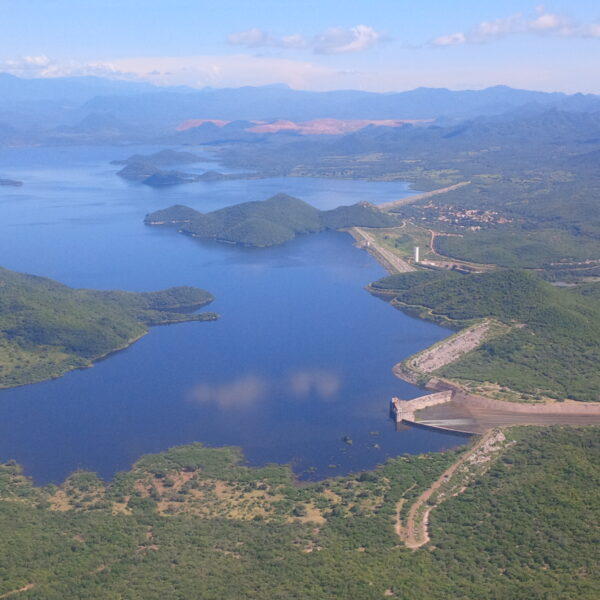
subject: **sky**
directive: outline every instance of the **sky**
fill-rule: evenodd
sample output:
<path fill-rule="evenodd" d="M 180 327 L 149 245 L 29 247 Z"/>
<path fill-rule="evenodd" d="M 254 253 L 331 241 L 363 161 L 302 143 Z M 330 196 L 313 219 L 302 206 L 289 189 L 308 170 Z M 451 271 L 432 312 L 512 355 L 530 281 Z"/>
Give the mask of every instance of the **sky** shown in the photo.
<path fill-rule="evenodd" d="M 46 77 L 91 75 L 150 82 L 160 85 L 185 85 L 195 87 L 231 87 L 284 83 L 293 88 L 308 90 L 357 89 L 381 92 L 401 91 L 423 86 L 456 89 L 479 89 L 498 84 L 536 90 L 600 93 L 600 0 L 558 0 L 544 4 L 519 0 L 225 0 L 211 2 L 197 0 L 0 0 L 0 71 L 26 77 Z"/>

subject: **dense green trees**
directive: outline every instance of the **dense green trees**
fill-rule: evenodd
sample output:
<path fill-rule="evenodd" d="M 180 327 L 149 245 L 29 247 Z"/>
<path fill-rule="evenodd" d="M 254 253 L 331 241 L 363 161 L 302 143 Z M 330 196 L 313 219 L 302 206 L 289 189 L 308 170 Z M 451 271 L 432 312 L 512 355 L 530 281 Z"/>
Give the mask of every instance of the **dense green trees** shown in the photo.
<path fill-rule="evenodd" d="M 600 594 L 597 538 L 600 510 L 600 436 L 597 428 L 553 428 L 512 428 L 509 442 L 497 462 L 459 495 L 448 499 L 431 513 L 431 543 L 415 552 L 404 549 L 393 529 L 397 501 L 404 497 L 403 511 L 456 457 L 456 453 L 398 457 L 368 474 L 296 486 L 287 468 L 250 469 L 239 465 L 240 453 L 231 449 L 214 450 L 194 445 L 143 458 L 132 470 L 101 488 L 93 476 L 83 473 L 73 475 L 60 490 L 33 488 L 14 464 L 0 467 L 0 595 L 32 585 L 22 597 L 42 600 L 78 600 L 179 598 L 184 599 L 272 598 L 286 600 L 393 597 L 411 599 L 577 598 L 591 600 Z M 231 500 L 214 500 L 209 491 L 216 485 L 230 487 L 241 506 L 260 488 L 270 488 L 277 497 L 275 513 L 260 520 L 248 519 L 244 512 L 220 516 L 192 512 L 190 501 L 210 508 Z M 181 488 L 182 510 L 167 516 L 155 501 L 139 493 L 161 473 L 175 481 L 185 472 L 198 487 Z M 310 522 L 301 514 L 307 505 L 320 505 L 326 521 Z M 132 498 L 126 511 L 115 510 L 116 489 Z M 157 499 L 162 504 L 175 488 L 159 488 Z M 104 504 L 93 498 L 105 489 Z"/>
<path fill-rule="evenodd" d="M 219 241 L 244 245 L 261 247 L 277 245 L 293 239 L 298 234 L 312 233 L 329 229 L 341 229 L 355 226 L 376 227 L 388 227 L 399 223 L 396 217 L 382 212 L 372 205 L 364 202 L 327 211 L 320 211 L 303 201 L 284 194 L 278 194 L 264 201 L 243 203 L 203 214 L 188 207 L 178 205 L 146 215 L 145 222 L 152 225 L 179 225 L 181 232 L 200 237 L 214 238 Z"/>
<path fill-rule="evenodd" d="M 429 272 L 396 275 L 376 282 L 372 287 L 388 292 L 396 290 L 395 300 L 399 307 L 415 310 L 424 307 L 429 310 L 419 312 L 425 318 L 450 319 L 456 327 L 466 325 L 474 319 L 492 317 L 509 325 L 513 328 L 508 333 L 490 339 L 458 361 L 439 370 L 439 374 L 453 378 L 494 383 L 535 396 L 543 394 L 559 398 L 570 398 L 587 401 L 598 400 L 600 385 L 600 306 L 595 296 L 597 288 L 588 286 L 580 293 L 555 287 L 531 273 L 515 270 L 497 270 L 491 272 L 461 276 L 453 274 Z"/>
<path fill-rule="evenodd" d="M 91 361 L 127 345 L 147 332 L 148 326 L 192 320 L 204 320 L 217 318 L 213 313 L 187 314 L 183 311 L 200 307 L 212 301 L 212 295 L 204 290 L 188 287 L 179 287 L 157 292 L 141 293 L 112 291 L 76 290 L 49 279 L 22 274 L 0 268 L 0 388 L 34 382 L 60 375 L 69 369 L 89 365 Z"/>

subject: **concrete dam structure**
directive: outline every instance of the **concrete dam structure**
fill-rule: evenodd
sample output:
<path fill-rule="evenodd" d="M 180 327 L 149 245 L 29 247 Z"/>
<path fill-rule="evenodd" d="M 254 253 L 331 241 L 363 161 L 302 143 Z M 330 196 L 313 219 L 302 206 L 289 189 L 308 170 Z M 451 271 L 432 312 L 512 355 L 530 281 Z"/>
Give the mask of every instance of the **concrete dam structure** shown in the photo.
<path fill-rule="evenodd" d="M 453 396 L 453 390 L 448 390 L 430 394 L 413 399 L 404 401 L 396 397 L 392 398 L 391 403 L 391 414 L 395 417 L 396 423 L 406 422 L 415 423 L 415 412 L 419 410 L 451 401 Z"/>
<path fill-rule="evenodd" d="M 390 406 L 390 414 L 395 420 L 397 428 L 403 425 L 407 425 L 423 427 L 457 433 L 466 434 L 473 434 L 472 430 L 468 427 L 467 422 L 461 419 L 447 419 L 440 421 L 417 421 L 415 413 L 418 411 L 439 405 L 448 403 L 453 400 L 454 390 L 444 390 L 444 391 L 433 393 L 410 400 L 402 400 L 396 397 L 392 398 Z"/>

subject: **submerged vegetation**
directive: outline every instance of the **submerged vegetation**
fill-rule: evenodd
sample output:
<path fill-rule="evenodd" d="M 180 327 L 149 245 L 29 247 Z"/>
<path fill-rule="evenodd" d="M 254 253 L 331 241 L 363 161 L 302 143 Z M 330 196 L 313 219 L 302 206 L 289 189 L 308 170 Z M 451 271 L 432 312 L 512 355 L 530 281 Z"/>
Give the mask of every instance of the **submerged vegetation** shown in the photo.
<path fill-rule="evenodd" d="M 0 507 L 2 572 L 0 595 L 27 588 L 26 598 L 98 600 L 125 596 L 131 600 L 174 597 L 212 599 L 237 598 L 310 599 L 359 598 L 367 600 L 385 597 L 413 599 L 430 598 L 597 598 L 600 590 L 597 568 L 596 530 L 598 526 L 600 440 L 597 428 L 526 428 L 511 430 L 503 452 L 456 496 L 449 497 L 431 512 L 430 542 L 415 552 L 404 547 L 394 529 L 398 509 L 402 524 L 415 501 L 461 453 L 453 452 L 395 458 L 371 472 L 299 486 L 295 485 L 289 468 L 273 465 L 257 469 L 240 466 L 241 454 L 233 448 L 213 449 L 194 444 L 147 457 L 106 485 L 92 473 L 76 472 L 62 486 L 33 487 L 13 462 L 0 467 Z"/>
<path fill-rule="evenodd" d="M 215 313 L 187 314 L 213 300 L 212 295 L 204 290 L 188 287 L 178 287 L 156 292 L 138 293 L 115 291 L 76 290 L 46 278 L 23 274 L 0 268 L 0 388 L 31 383 L 58 376 L 74 368 L 89 366 L 95 360 L 109 353 L 127 346 L 147 332 L 149 326 L 195 320 L 211 320 L 216 318 Z"/>

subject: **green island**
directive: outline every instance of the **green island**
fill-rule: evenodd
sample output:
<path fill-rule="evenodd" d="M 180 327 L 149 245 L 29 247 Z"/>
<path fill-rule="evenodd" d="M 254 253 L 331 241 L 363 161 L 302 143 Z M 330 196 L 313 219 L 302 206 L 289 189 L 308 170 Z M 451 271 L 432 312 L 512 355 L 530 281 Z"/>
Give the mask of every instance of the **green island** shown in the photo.
<path fill-rule="evenodd" d="M 135 154 L 125 159 L 111 161 L 112 166 L 113 165 L 147 164 L 155 167 L 180 165 L 197 163 L 204 161 L 201 157 L 193 153 L 184 151 L 178 151 L 170 149 L 166 149 L 150 154 Z"/>
<path fill-rule="evenodd" d="M 186 206 L 177 205 L 148 214 L 145 218 L 146 225 L 177 226 L 181 233 L 203 238 L 212 238 L 222 242 L 259 247 L 274 246 L 293 239 L 296 235 L 311 233 L 332 229 L 345 229 L 357 226 L 375 228 L 390 227 L 398 224 L 398 219 L 393 215 L 384 213 L 371 204 L 363 202 L 350 206 L 341 206 L 333 210 L 321 211 L 301 200 L 282 193 L 263 201 L 247 202 L 228 207 L 204 214 Z"/>
<path fill-rule="evenodd" d="M 96 360 L 112 352 L 125 348 L 148 332 L 150 326 L 188 321 L 216 320 L 217 315 L 213 313 L 191 313 L 196 309 L 211 302 L 214 296 L 203 290 L 190 287 L 177 287 L 155 292 L 137 293 L 121 291 L 102 291 L 73 289 L 50 279 L 19 273 L 0 267 L 0 388 L 28 384 L 59 376 L 70 370 L 89 366 Z"/>
<path fill-rule="evenodd" d="M 177 166 L 202 162 L 204 159 L 193 153 L 166 149 L 155 153 L 147 155 L 135 154 L 124 160 L 115 160 L 110 163 L 114 165 L 123 165 L 123 169 L 118 170 L 117 175 L 126 180 L 139 182 L 152 187 L 163 187 L 187 183 L 224 181 L 249 178 L 255 178 L 256 174 L 244 174 L 238 173 L 232 174 L 209 170 L 201 174 L 192 174 L 176 170 L 167 170 L 166 167 Z"/>
<path fill-rule="evenodd" d="M 273 141 L 258 148 L 252 145 L 232 145 L 221 150 L 221 158 L 230 167 L 258 170 L 270 175 L 325 177 L 382 181 L 409 181 L 416 189 L 425 191 L 448 188 L 444 194 L 425 194 L 399 202 L 390 211 L 415 225 L 442 233 L 436 239 L 436 248 L 440 253 L 460 260 L 514 267 L 542 269 L 545 277 L 553 281 L 578 282 L 586 278 L 600 276 L 600 177 L 597 167 L 600 154 L 600 118 L 598 112 L 568 112 L 553 108 L 529 112 L 516 110 L 497 117 L 479 117 L 457 124 L 398 128 L 368 127 L 333 141 Z"/>
<path fill-rule="evenodd" d="M 0 596 L 50 600 L 78 599 L 239 598 L 303 599 L 460 598 L 596 599 L 600 592 L 597 564 L 597 533 L 600 502 L 598 471 L 600 439 L 595 428 L 527 428 L 511 428 L 487 454 L 475 455 L 466 450 L 394 458 L 370 472 L 297 486 L 288 467 L 249 468 L 241 465 L 242 455 L 234 448 L 210 449 L 196 443 L 140 459 L 129 472 L 121 473 L 107 484 L 88 472 L 75 472 L 60 486 L 34 487 L 13 462 L 0 466 L 1 573 Z M 425 527 L 429 545 L 416 551 L 407 545 L 405 531 L 415 524 Z M 414 509 L 426 494 L 429 498 L 427 521 Z M 462 470 L 448 477 L 448 465 L 465 457 Z"/>

